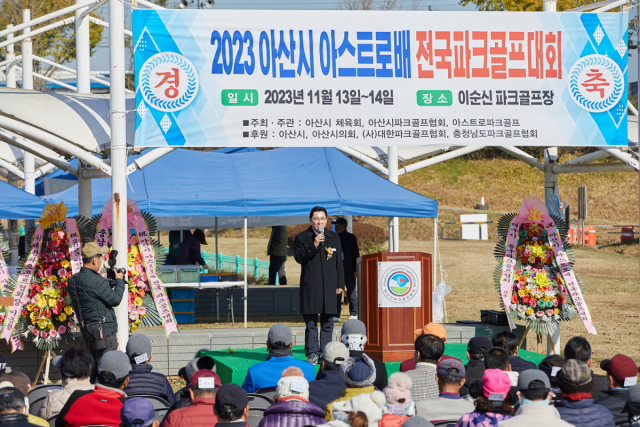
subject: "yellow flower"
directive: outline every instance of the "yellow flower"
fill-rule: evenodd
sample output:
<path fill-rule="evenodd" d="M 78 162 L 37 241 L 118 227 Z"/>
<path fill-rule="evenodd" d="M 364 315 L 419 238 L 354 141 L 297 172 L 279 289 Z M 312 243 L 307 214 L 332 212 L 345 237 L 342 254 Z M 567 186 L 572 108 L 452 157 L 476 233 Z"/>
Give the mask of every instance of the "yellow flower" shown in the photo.
<path fill-rule="evenodd" d="M 64 311 L 67 315 L 71 315 L 73 312 L 73 311 L 72 307 L 68 306 L 67 305 L 64 309 Z"/>
<path fill-rule="evenodd" d="M 37 322 L 39 328 L 43 329 L 47 326 L 48 320 L 45 318 L 39 318 Z"/>
<path fill-rule="evenodd" d="M 547 286 L 551 284 L 546 273 L 536 273 L 535 279 L 535 283 L 539 286 Z"/>
<path fill-rule="evenodd" d="M 137 246 L 132 246 L 131 248 L 131 252 L 129 252 L 129 256 L 133 257 L 131 258 L 135 258 L 137 257 L 139 252 Z"/>
<path fill-rule="evenodd" d="M 32 311 L 34 307 L 34 304 L 33 303 L 29 303 L 28 305 L 27 303 L 27 309 L 30 311 Z"/>
<path fill-rule="evenodd" d="M 35 325 L 37 320 L 36 318 L 36 314 L 32 312 L 30 315 L 31 322 L 34 326 Z"/>
<path fill-rule="evenodd" d="M 67 315 L 63 312 L 59 314 L 58 319 L 62 322 L 64 322 L 66 319 Z"/>
<path fill-rule="evenodd" d="M 554 314 L 559 314 L 560 312 L 561 311 L 557 308 L 556 307 L 553 311 Z"/>
<path fill-rule="evenodd" d="M 525 291 L 521 289 L 521 290 L 518 291 L 518 295 L 519 297 L 523 297 L 525 295 Z"/>
<path fill-rule="evenodd" d="M 54 298 L 50 298 L 48 301 L 49 306 L 52 307 L 56 307 L 57 305 L 57 300 Z"/>
<path fill-rule="evenodd" d="M 525 310 L 525 314 L 528 316 L 532 314 L 533 314 L 533 310 L 532 308 L 528 308 Z"/>
<path fill-rule="evenodd" d="M 47 303 L 43 296 L 41 299 L 39 294 L 37 304 L 40 309 L 42 309 L 46 307 Z"/>
<path fill-rule="evenodd" d="M 141 324 L 141 320 L 139 319 L 135 321 L 134 324 L 134 325 L 139 326 Z"/>
<path fill-rule="evenodd" d="M 66 269 L 67 268 L 68 268 L 70 264 L 68 260 L 67 261 L 66 259 L 61 262 L 62 267 Z"/>
<path fill-rule="evenodd" d="M 142 299 L 140 297 L 136 297 L 134 300 L 134 304 L 139 307 L 140 306 L 142 305 Z"/>
<path fill-rule="evenodd" d="M 130 327 L 130 331 L 134 331 L 138 329 L 135 325 L 136 324 L 131 324 Z"/>
<path fill-rule="evenodd" d="M 53 275 L 49 277 L 49 279 L 51 282 L 55 282 L 59 280 L 58 279 L 57 276 Z"/>
<path fill-rule="evenodd" d="M 543 258 L 545 255 L 545 250 L 543 247 L 535 245 L 531 250 L 531 256 Z"/>
<path fill-rule="evenodd" d="M 48 323 L 47 326 L 50 330 L 54 329 L 55 327 L 52 323 Z"/>

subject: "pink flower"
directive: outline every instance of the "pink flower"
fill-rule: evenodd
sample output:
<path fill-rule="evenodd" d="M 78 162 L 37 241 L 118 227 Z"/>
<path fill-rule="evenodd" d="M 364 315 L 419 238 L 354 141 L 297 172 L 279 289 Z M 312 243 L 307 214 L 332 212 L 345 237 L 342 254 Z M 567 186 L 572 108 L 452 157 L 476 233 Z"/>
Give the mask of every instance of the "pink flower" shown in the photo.
<path fill-rule="evenodd" d="M 47 268 L 44 273 L 44 276 L 48 277 L 52 275 L 52 268 L 51 266 Z"/>
<path fill-rule="evenodd" d="M 141 317 L 142 316 L 146 315 L 146 308 L 144 307 L 138 307 L 138 313 Z"/>
<path fill-rule="evenodd" d="M 61 335 L 64 335 L 66 333 L 67 329 L 64 325 L 60 325 L 58 329 L 58 333 Z"/>
<path fill-rule="evenodd" d="M 42 270 L 39 269 L 36 273 L 36 277 L 38 278 L 42 278 L 43 276 Z"/>
<path fill-rule="evenodd" d="M 40 334 L 41 338 L 47 338 L 48 336 L 47 332 L 43 331 L 40 331 Z"/>
<path fill-rule="evenodd" d="M 56 307 L 51 308 L 51 310 L 54 314 L 59 315 L 62 310 L 62 308 L 58 306 Z"/>
<path fill-rule="evenodd" d="M 76 328 L 76 327 L 75 323 L 71 322 L 68 322 L 67 327 L 68 325 L 68 328 L 72 329 Z"/>
<path fill-rule="evenodd" d="M 61 252 L 57 252 L 56 255 L 56 259 L 61 260 L 65 259 L 65 254 L 64 254 Z"/>
<path fill-rule="evenodd" d="M 140 280 L 145 281 L 149 280 L 147 278 L 146 272 L 145 274 L 144 270 L 142 273 L 141 271 L 139 278 L 140 276 Z"/>
<path fill-rule="evenodd" d="M 537 301 L 535 299 L 531 299 L 529 303 L 529 304 L 531 307 L 535 307 L 537 305 Z"/>
<path fill-rule="evenodd" d="M 547 311 L 546 309 L 546 313 L 548 317 L 552 317 L 553 315 L 553 309 L 548 309 Z"/>
<path fill-rule="evenodd" d="M 524 286 L 522 282 L 518 282 L 517 284 L 517 288 L 520 290 L 524 288 Z"/>
<path fill-rule="evenodd" d="M 536 314 L 537 317 L 542 317 L 544 316 L 544 312 L 542 311 L 537 311 Z"/>
<path fill-rule="evenodd" d="M 62 268 L 57 271 L 57 273 L 58 277 L 63 278 L 61 277 L 66 277 L 67 273 L 67 271 L 63 268 Z"/>
<path fill-rule="evenodd" d="M 129 304 L 128 308 L 128 312 L 130 313 L 136 311 L 137 307 L 133 304 Z"/>
<path fill-rule="evenodd" d="M 558 306 L 558 301 L 559 300 L 555 299 L 553 301 L 553 306 L 556 307 Z"/>
<path fill-rule="evenodd" d="M 56 330 L 54 329 L 50 331 L 50 336 L 51 338 L 55 338 L 58 334 Z"/>

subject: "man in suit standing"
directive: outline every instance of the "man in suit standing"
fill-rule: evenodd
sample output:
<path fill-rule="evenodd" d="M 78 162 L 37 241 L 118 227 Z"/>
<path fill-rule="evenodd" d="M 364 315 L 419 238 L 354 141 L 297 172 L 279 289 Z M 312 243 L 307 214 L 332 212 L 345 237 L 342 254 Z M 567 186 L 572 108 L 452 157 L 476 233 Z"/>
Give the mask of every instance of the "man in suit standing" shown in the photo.
<path fill-rule="evenodd" d="M 319 356 L 326 344 L 332 341 L 333 324 L 331 320 L 336 314 L 336 295 L 342 293 L 345 284 L 344 279 L 344 269 L 340 237 L 335 233 L 326 229 L 327 217 L 327 212 L 325 208 L 317 206 L 311 209 L 309 219 L 310 227 L 296 236 L 294 246 L 294 258 L 301 266 L 300 291 L 301 313 L 306 324 L 305 333 L 305 353 L 310 363 L 317 364 Z M 321 329 L 320 336 L 320 345 L 318 341 L 318 313 L 320 317 Z"/>
<path fill-rule="evenodd" d="M 357 319 L 357 302 L 356 289 L 357 267 L 357 260 L 360 256 L 357 239 L 355 235 L 347 231 L 348 221 L 342 217 L 338 217 L 332 221 L 341 242 L 341 246 L 343 253 L 343 261 L 346 289 L 346 295 L 349 303 L 350 319 Z M 332 320 L 336 322 L 340 322 L 340 314 L 342 307 L 342 295 L 338 295 L 338 316 Z"/>

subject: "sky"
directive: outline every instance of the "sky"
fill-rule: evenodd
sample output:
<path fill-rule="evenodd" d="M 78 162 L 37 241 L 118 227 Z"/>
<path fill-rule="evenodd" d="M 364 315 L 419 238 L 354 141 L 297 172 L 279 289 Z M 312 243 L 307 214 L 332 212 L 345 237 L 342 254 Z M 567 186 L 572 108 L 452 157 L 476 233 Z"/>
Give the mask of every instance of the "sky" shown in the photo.
<path fill-rule="evenodd" d="M 335 10 L 341 2 L 340 0 L 275 0 L 271 1 L 263 0 L 215 0 L 215 6 L 211 10 L 222 9 L 243 9 L 274 10 Z M 430 10 L 445 11 L 476 10 L 474 5 L 464 7 L 459 5 L 459 0 L 416 0 L 418 10 Z M 104 29 L 103 38 L 91 59 L 91 71 L 109 71 L 108 36 L 108 29 Z M 414 0 L 397 0 L 397 9 L 413 10 Z M 101 14 L 108 22 L 108 10 L 105 5 L 101 10 Z M 174 8 L 178 0 L 170 0 L 169 8 Z M 197 0 L 188 0 L 193 2 L 189 8 L 197 8 Z M 126 12 L 130 17 L 130 9 L 125 1 Z M 130 29 L 130 19 L 128 18 L 125 25 Z M 66 66 L 75 68 L 75 61 Z M 381 4 L 381 0 L 374 0 L 374 4 Z"/>

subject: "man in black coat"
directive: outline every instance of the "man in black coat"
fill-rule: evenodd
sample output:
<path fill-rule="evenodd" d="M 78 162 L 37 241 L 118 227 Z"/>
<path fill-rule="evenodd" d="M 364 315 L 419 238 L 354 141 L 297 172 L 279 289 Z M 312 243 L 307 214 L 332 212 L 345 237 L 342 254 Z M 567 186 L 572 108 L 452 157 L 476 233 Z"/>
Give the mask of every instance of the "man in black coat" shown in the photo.
<path fill-rule="evenodd" d="M 305 353 L 310 363 L 317 364 L 319 355 L 323 350 L 325 345 L 332 341 L 333 325 L 330 319 L 336 315 L 336 294 L 340 294 L 344 285 L 344 269 L 342 259 L 342 252 L 340 240 L 337 234 L 325 228 L 327 221 L 327 213 L 325 208 L 317 206 L 311 209 L 309 219 L 310 227 L 296 236 L 294 244 L 294 259 L 301 265 L 300 290 L 301 313 L 306 324 L 305 333 Z M 320 314 L 321 331 L 320 336 L 320 346 L 318 342 L 318 314 Z"/>
<path fill-rule="evenodd" d="M 335 229 L 339 236 L 343 253 L 343 260 L 345 280 L 346 290 L 346 294 L 349 304 L 350 318 L 353 319 L 357 318 L 356 274 L 357 260 L 360 256 L 357 239 L 355 235 L 347 231 L 348 221 L 344 218 L 340 217 L 333 220 L 332 223 L 335 224 Z M 342 295 L 338 295 L 338 322 L 341 311 Z"/>

